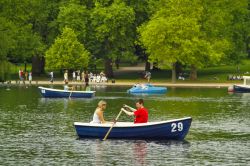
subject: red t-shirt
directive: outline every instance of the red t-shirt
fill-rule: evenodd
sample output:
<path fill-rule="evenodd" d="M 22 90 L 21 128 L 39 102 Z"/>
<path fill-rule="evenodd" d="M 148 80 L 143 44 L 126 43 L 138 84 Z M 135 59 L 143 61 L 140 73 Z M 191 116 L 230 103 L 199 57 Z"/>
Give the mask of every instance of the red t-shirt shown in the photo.
<path fill-rule="evenodd" d="M 138 109 L 134 112 L 135 117 L 134 122 L 135 123 L 144 123 L 148 122 L 148 110 L 145 108 L 140 108 Z"/>

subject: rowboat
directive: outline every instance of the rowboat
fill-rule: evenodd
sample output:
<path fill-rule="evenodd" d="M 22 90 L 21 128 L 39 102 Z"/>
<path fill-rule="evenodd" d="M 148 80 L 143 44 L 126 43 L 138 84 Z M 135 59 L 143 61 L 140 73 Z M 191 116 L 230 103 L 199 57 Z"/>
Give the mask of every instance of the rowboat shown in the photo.
<path fill-rule="evenodd" d="M 243 76 L 243 81 L 244 79 L 243 85 L 233 85 L 229 87 L 228 86 L 228 91 L 230 92 L 234 92 L 249 93 L 250 91 L 250 76 Z"/>
<path fill-rule="evenodd" d="M 94 97 L 95 93 L 95 91 L 76 91 L 56 89 L 42 87 L 38 87 L 42 96 L 46 98 L 70 98 L 68 97 L 75 98 L 89 98 Z"/>
<path fill-rule="evenodd" d="M 165 140 L 183 140 L 187 134 L 191 125 L 192 119 L 191 117 L 186 117 L 186 118 L 170 120 L 166 121 L 153 122 L 141 123 L 135 124 L 131 122 L 116 122 L 116 123 L 113 127 L 108 137 L 108 138 L 115 139 L 132 139 Z M 103 124 L 95 123 L 90 123 L 74 122 L 74 127 L 75 125 L 76 132 L 79 138 L 98 138 L 103 139 L 108 131 L 112 125 L 112 123 Z"/>
<path fill-rule="evenodd" d="M 167 89 L 166 87 L 157 87 L 150 84 L 137 84 L 135 85 L 130 89 L 126 92 L 130 93 L 134 93 L 137 94 L 135 93 L 139 94 L 137 93 L 153 94 L 161 94 L 166 93 Z"/>

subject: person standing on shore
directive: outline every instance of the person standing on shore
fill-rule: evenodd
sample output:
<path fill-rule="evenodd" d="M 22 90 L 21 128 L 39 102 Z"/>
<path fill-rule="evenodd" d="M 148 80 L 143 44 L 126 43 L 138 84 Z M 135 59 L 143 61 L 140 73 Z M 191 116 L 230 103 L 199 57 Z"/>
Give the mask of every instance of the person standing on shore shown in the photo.
<path fill-rule="evenodd" d="M 28 81 L 28 73 L 29 72 L 25 71 L 25 81 Z"/>
<path fill-rule="evenodd" d="M 148 83 L 150 83 L 151 75 L 152 74 L 148 71 L 146 71 L 145 78 L 146 80 L 147 78 Z"/>
<path fill-rule="evenodd" d="M 32 77 L 32 72 L 30 70 L 29 75 L 29 81 L 31 85 Z"/>
<path fill-rule="evenodd" d="M 80 70 L 79 70 L 75 73 L 77 73 L 77 82 L 80 82 Z"/>
<path fill-rule="evenodd" d="M 85 85 L 88 86 L 89 84 L 89 80 L 88 71 L 86 71 L 84 79 L 85 79 Z"/>
<path fill-rule="evenodd" d="M 76 75 L 75 71 L 73 71 L 72 76 L 72 81 L 75 82 L 76 80 Z"/>
<path fill-rule="evenodd" d="M 68 71 L 66 70 L 64 74 L 64 81 L 65 83 L 68 82 Z"/>
<path fill-rule="evenodd" d="M 22 69 L 19 69 L 19 78 L 21 82 L 23 79 L 23 73 Z"/>
<path fill-rule="evenodd" d="M 82 81 L 85 82 L 85 74 L 84 69 L 81 74 Z"/>
<path fill-rule="evenodd" d="M 53 71 L 51 71 L 50 74 L 50 82 L 53 83 L 54 77 Z"/>

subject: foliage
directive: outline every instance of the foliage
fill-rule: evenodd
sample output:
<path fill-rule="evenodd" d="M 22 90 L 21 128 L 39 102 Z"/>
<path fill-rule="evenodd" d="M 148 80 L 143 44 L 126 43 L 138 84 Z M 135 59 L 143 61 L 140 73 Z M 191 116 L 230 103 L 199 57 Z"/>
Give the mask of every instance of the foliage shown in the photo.
<path fill-rule="evenodd" d="M 83 43 L 86 43 L 87 39 L 86 38 L 88 32 L 89 12 L 86 8 L 87 7 L 78 4 L 70 3 L 65 6 L 61 6 L 60 9 L 60 11 L 57 18 L 57 22 L 59 26 L 59 30 L 62 31 L 65 26 L 66 26 L 74 30 L 74 31 L 77 35 L 79 40 Z"/>
<path fill-rule="evenodd" d="M 77 36 L 71 28 L 65 27 L 62 32 L 61 36 L 56 39 L 55 42 L 46 53 L 45 57 L 46 63 L 46 68 L 50 70 L 53 70 L 58 69 L 56 70 L 65 69 L 79 69 L 85 67 L 87 67 L 89 60 L 90 53 L 86 50 L 82 44 L 77 40 Z"/>
<path fill-rule="evenodd" d="M 149 57 L 152 62 L 158 61 L 163 67 L 169 65 L 178 61 L 184 64 L 193 64 L 200 65 L 207 59 L 208 59 L 207 55 L 211 55 L 212 47 L 210 42 L 203 38 L 203 34 L 200 29 L 201 25 L 199 23 L 201 19 L 203 10 L 201 3 L 197 0 L 193 1 L 183 0 L 170 0 L 165 2 L 166 5 L 163 4 L 160 10 L 155 13 L 152 17 L 149 22 L 140 27 L 138 30 L 141 35 L 140 41 L 147 50 L 150 55 Z"/>
<path fill-rule="evenodd" d="M 123 53 L 129 54 L 125 52 L 133 52 L 133 33 L 132 25 L 135 18 L 133 9 L 127 6 L 122 2 L 115 2 L 108 6 L 102 6 L 102 4 L 97 3 L 91 14 L 91 25 L 93 29 L 95 38 L 95 46 L 96 54 L 103 58 L 109 58 L 114 60 Z"/>
<path fill-rule="evenodd" d="M 0 28 L 0 34 L 1 38 L 0 43 L 0 60 L 6 59 L 6 57 L 8 53 L 16 44 L 15 40 L 15 36 L 13 35 L 16 30 L 16 28 L 13 22 L 10 21 L 3 17 L 0 17 L 0 23 L 1 21 Z"/>

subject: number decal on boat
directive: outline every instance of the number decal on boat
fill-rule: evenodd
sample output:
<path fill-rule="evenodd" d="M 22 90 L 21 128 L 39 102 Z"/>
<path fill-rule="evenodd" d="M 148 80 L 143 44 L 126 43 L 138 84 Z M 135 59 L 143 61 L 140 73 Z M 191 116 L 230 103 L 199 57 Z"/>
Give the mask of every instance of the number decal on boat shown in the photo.
<path fill-rule="evenodd" d="M 171 128 L 171 132 L 182 131 L 183 129 L 183 123 L 181 122 L 177 123 L 176 125 L 176 123 L 172 123 L 171 126 L 172 130 Z"/>
<path fill-rule="evenodd" d="M 45 90 L 41 90 L 41 93 L 45 93 Z"/>

